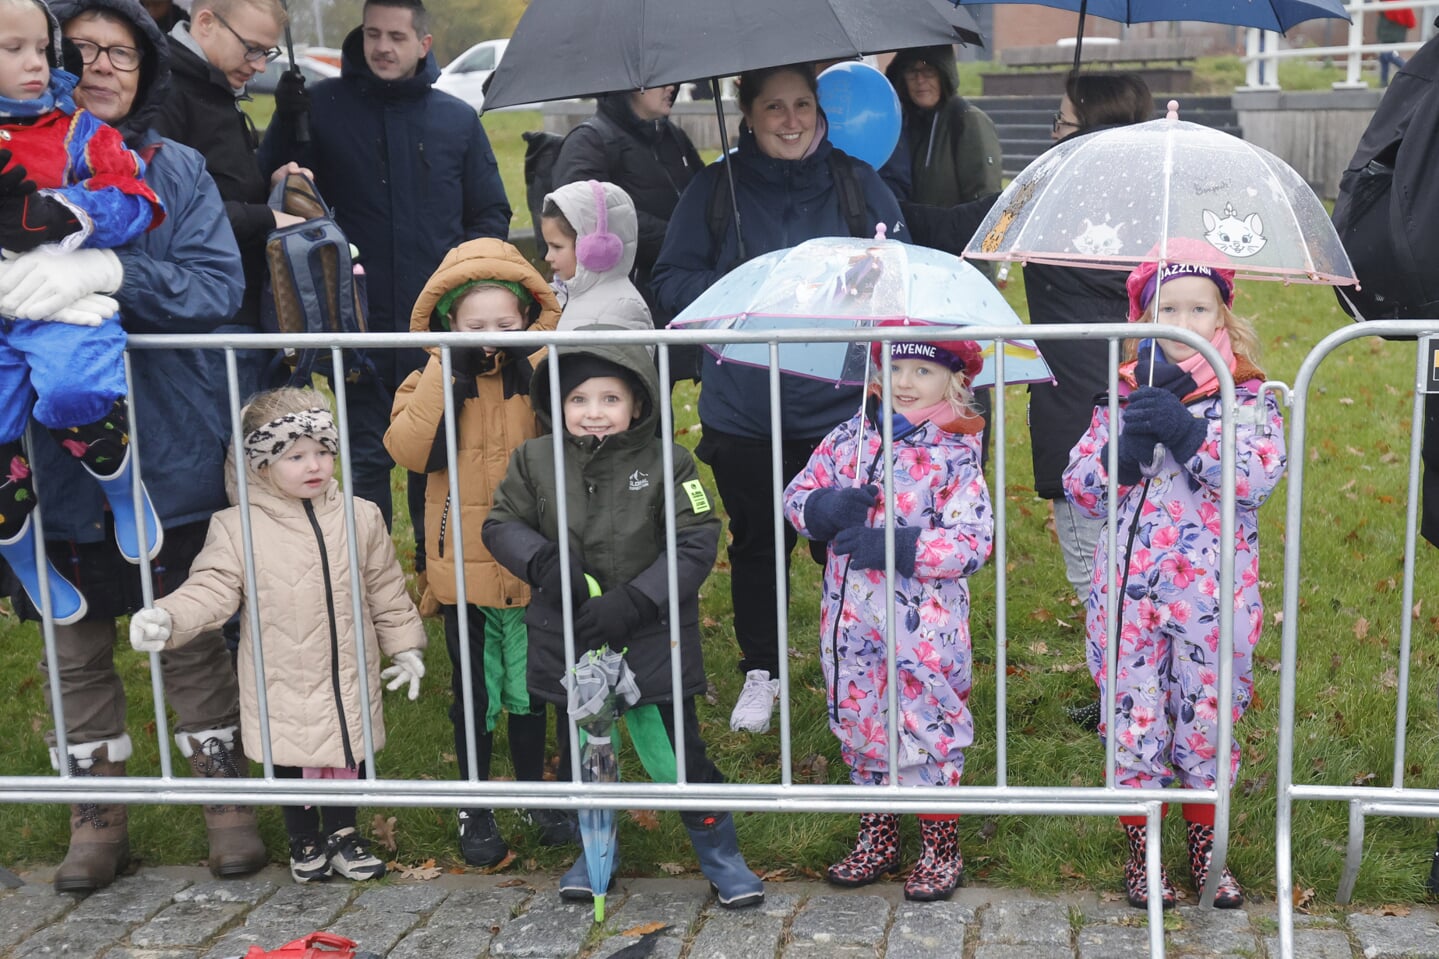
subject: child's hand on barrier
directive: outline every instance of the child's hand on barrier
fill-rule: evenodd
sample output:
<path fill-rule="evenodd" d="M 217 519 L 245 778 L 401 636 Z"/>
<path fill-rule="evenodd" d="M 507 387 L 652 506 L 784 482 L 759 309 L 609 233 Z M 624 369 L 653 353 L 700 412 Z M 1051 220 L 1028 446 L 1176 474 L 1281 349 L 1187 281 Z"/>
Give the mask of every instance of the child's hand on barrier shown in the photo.
<path fill-rule="evenodd" d="M 1168 391 L 1153 387 L 1142 387 L 1131 394 L 1124 412 L 1124 422 L 1126 430 L 1136 430 L 1150 435 L 1166 446 L 1179 462 L 1185 462 L 1193 456 L 1207 435 L 1207 425 L 1205 421 L 1194 416 L 1178 397 Z"/>
<path fill-rule="evenodd" d="M 859 487 L 823 488 L 814 490 L 805 501 L 803 512 L 804 523 L 810 538 L 822 541 L 832 540 L 840 530 L 865 524 L 872 509 L 877 505 L 880 488 L 873 484 L 867 484 Z"/>
<path fill-rule="evenodd" d="M 883 569 L 885 565 L 884 528 L 849 527 L 840 531 L 831 542 L 831 547 L 836 554 L 850 554 L 850 567 L 860 569 Z M 917 556 L 917 542 L 922 531 L 921 527 L 900 527 L 895 530 L 895 570 L 905 577 L 913 577 Z"/>
<path fill-rule="evenodd" d="M 132 615 L 130 623 L 130 640 L 133 648 L 139 651 L 149 653 L 163 651 L 171 635 L 172 621 L 170 614 L 164 609 L 152 607 L 139 610 Z"/>
<path fill-rule="evenodd" d="M 607 645 L 613 650 L 619 651 L 639 629 L 655 621 L 658 616 L 658 606 L 630 583 L 589 599 L 575 616 L 574 632 L 577 643 L 590 650 L 597 650 Z"/>
<path fill-rule="evenodd" d="M 389 681 L 386 687 L 388 691 L 393 691 L 408 683 L 407 699 L 414 701 L 418 697 L 420 681 L 426 673 L 422 655 L 418 650 L 405 650 L 395 654 L 392 658 L 392 665 L 381 671 L 381 682 Z"/>

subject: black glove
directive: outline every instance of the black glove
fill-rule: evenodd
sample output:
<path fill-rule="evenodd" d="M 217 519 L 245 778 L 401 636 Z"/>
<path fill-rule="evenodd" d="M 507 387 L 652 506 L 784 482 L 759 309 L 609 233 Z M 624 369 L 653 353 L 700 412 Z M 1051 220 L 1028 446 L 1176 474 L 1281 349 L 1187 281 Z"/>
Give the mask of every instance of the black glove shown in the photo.
<path fill-rule="evenodd" d="M 850 567 L 858 569 L 883 569 L 885 565 L 884 540 L 884 529 L 859 526 L 842 529 L 831 542 L 831 549 L 838 554 L 850 554 Z M 895 568 L 897 573 L 908 578 L 914 575 L 917 556 L 917 542 L 922 531 L 922 527 L 900 527 L 895 530 Z"/>
<path fill-rule="evenodd" d="M 561 603 L 561 569 L 559 544 L 549 541 L 544 547 L 537 551 L 527 564 L 525 578 L 529 584 L 541 593 L 550 596 L 558 607 Z M 569 553 L 570 565 L 571 596 L 576 610 L 589 599 L 582 563 L 577 550 L 572 548 Z"/>
<path fill-rule="evenodd" d="M 12 155 L 8 150 L 0 150 L 0 165 L 8 166 L 0 175 L 0 247 L 16 252 L 27 252 L 45 243 L 59 240 L 79 230 L 81 226 L 73 212 L 61 202 L 48 195 L 38 193 L 36 185 L 28 176 L 28 172 L 21 164 L 9 165 Z"/>
<path fill-rule="evenodd" d="M 1124 413 L 1124 422 L 1127 429 L 1135 429 L 1148 434 L 1164 444 L 1179 462 L 1183 463 L 1193 457 L 1207 436 L 1207 421 L 1194 416 L 1174 394 L 1156 387 L 1142 387 L 1131 394 Z"/>
<path fill-rule="evenodd" d="M 1197 389 L 1197 385 L 1192 376 L 1177 365 L 1168 362 L 1162 349 L 1151 341 L 1146 341 L 1144 345 L 1139 349 L 1134 373 L 1136 380 L 1158 389 L 1166 390 L 1182 400 Z"/>
<path fill-rule="evenodd" d="M 658 606 L 630 583 L 589 599 L 575 616 L 574 627 L 576 643 L 591 651 L 606 646 L 615 651 L 621 650 L 643 626 L 653 623 L 658 618 Z"/>
<path fill-rule="evenodd" d="M 308 113 L 310 109 L 310 99 L 305 87 L 305 78 L 298 68 L 285 70 L 279 77 L 274 93 L 275 115 L 285 118 L 289 118 Z"/>
<path fill-rule="evenodd" d="M 876 506 L 880 489 L 872 483 L 860 487 L 824 488 L 813 491 L 805 502 L 803 512 L 804 523 L 811 540 L 831 541 L 840 530 L 865 524 L 872 509 Z"/>

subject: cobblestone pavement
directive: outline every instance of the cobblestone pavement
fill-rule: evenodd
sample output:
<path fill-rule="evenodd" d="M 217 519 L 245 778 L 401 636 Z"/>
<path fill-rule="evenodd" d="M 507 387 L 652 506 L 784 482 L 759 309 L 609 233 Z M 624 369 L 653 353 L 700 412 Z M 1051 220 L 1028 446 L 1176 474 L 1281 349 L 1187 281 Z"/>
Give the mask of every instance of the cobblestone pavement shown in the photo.
<path fill-rule="evenodd" d="M 907 904 L 898 883 L 884 883 L 848 894 L 819 883 L 770 883 L 764 906 L 736 912 L 719 908 L 702 879 L 623 879 L 609 897 L 607 923 L 595 927 L 590 906 L 561 903 L 552 876 L 448 875 L 429 881 L 296 886 L 279 867 L 245 880 L 216 881 L 203 868 L 145 868 L 88 898 L 54 894 L 46 871 L 23 875 L 27 885 L 0 893 L 0 956 L 4 959 L 215 959 L 242 955 L 255 943 L 270 949 L 315 930 L 330 930 L 387 959 L 642 959 L 828 959 L 952 957 L 959 959 L 1126 959 L 1148 955 L 1143 913 L 1093 895 L 1041 898 L 1001 888 L 965 887 L 949 903 Z M 1439 910 L 1415 906 L 1402 917 L 1355 913 L 1325 921 L 1303 917 L 1296 933 L 1296 956 L 1308 959 L 1439 959 Z M 1276 926 L 1271 904 L 1234 912 L 1182 907 L 1166 920 L 1169 956 L 1234 959 L 1277 956 Z"/>

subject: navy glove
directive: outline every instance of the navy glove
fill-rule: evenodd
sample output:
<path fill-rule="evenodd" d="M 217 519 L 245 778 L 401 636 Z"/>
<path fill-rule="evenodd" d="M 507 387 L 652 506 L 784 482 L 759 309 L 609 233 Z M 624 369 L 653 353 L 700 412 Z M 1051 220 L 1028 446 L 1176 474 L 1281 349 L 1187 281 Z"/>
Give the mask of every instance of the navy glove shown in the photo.
<path fill-rule="evenodd" d="M 836 554 L 850 554 L 850 567 L 860 569 L 883 569 L 885 565 L 884 538 L 884 528 L 861 527 L 843 528 L 831 542 L 831 547 Z M 900 527 L 895 530 L 895 571 L 906 578 L 913 576 L 916 562 L 917 542 L 922 531 L 921 527 Z"/>
<path fill-rule="evenodd" d="M 1158 389 L 1168 391 L 1181 400 L 1196 390 L 1198 386 L 1192 376 L 1177 365 L 1168 362 L 1162 349 L 1150 340 L 1146 340 L 1139 350 L 1134 373 L 1136 380 Z M 1151 356 L 1153 361 L 1151 374 Z"/>
<path fill-rule="evenodd" d="M 877 505 L 880 488 L 872 483 L 860 487 L 824 488 L 814 490 L 806 500 L 803 510 L 803 519 L 811 540 L 831 541 L 843 529 L 864 525 L 872 509 Z"/>
<path fill-rule="evenodd" d="M 1159 441 L 1150 434 L 1133 428 L 1126 422 L 1125 427 L 1119 438 L 1117 480 L 1121 485 L 1130 486 L 1137 484 L 1142 477 L 1142 467 L 1152 462 L 1154 447 Z M 1107 441 L 1101 452 L 1102 461 L 1108 468 L 1109 444 Z"/>
<path fill-rule="evenodd" d="M 310 108 L 310 99 L 305 87 L 305 79 L 299 68 L 285 70 L 280 76 L 276 84 L 274 95 L 275 114 L 287 118 L 309 113 Z"/>
<path fill-rule="evenodd" d="M 605 646 L 615 651 L 621 650 L 641 628 L 655 621 L 658 616 L 658 606 L 630 583 L 588 600 L 575 616 L 574 631 L 577 645 L 590 650 L 597 650 Z"/>
<path fill-rule="evenodd" d="M 0 167 L 10 167 L 0 174 L 0 247 L 16 252 L 27 252 L 45 243 L 59 240 L 79 230 L 81 226 L 75 214 L 61 202 L 51 196 L 37 192 L 36 185 L 21 164 L 10 165 L 11 151 L 0 149 Z"/>
<path fill-rule="evenodd" d="M 526 567 L 525 580 L 541 593 L 553 598 L 556 605 L 561 605 L 561 569 L 559 545 L 554 542 L 549 542 L 532 556 Z M 576 610 L 589 599 L 588 590 L 581 561 L 577 550 L 572 548 L 569 552 L 571 591 L 574 607 Z"/>
<path fill-rule="evenodd" d="M 1150 435 L 1166 446 L 1179 462 L 1186 462 L 1195 454 L 1207 435 L 1207 420 L 1195 417 L 1173 393 L 1154 387 L 1144 387 L 1133 392 L 1124 413 L 1125 430 L 1136 430 Z"/>

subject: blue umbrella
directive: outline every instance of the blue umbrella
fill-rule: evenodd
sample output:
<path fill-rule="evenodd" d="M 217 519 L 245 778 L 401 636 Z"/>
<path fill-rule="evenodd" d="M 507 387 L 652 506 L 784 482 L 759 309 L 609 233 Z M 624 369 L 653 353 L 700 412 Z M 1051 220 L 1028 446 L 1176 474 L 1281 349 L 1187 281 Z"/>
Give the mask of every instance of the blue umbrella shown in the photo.
<path fill-rule="evenodd" d="M 751 259 L 716 282 L 670 323 L 673 327 L 725 330 L 852 329 L 872 326 L 885 319 L 904 319 L 941 326 L 1022 326 L 1022 322 L 983 273 L 970 264 L 943 251 L 887 240 L 825 236 Z M 781 343 L 778 363 L 781 371 L 848 386 L 865 382 L 868 372 L 868 342 Z M 1052 382 L 1052 376 L 1032 339 L 1004 338 L 1006 383 Z M 767 343 L 705 344 L 720 361 L 767 368 L 770 360 Z M 995 373 L 992 360 L 994 341 L 985 345 L 986 364 L 973 386 L 993 386 Z"/>
<path fill-rule="evenodd" d="M 566 677 L 566 686 L 570 693 L 569 713 L 581 731 L 580 768 L 582 782 L 619 782 L 619 772 L 616 753 L 612 739 L 619 714 L 638 699 L 640 694 L 634 674 L 619 652 L 604 647 L 598 651 L 586 651 Z M 617 828 L 613 810 L 586 807 L 579 810 L 578 816 L 590 887 L 594 894 L 594 920 L 603 923 L 606 894 L 614 868 L 617 839 Z"/>
<path fill-rule="evenodd" d="M 1085 19 L 1087 14 L 1126 24 L 1153 22 L 1196 21 L 1255 28 L 1283 33 L 1296 24 L 1310 20 L 1327 18 L 1351 20 L 1344 8 L 1344 0 L 951 0 L 958 6 L 981 2 L 986 4 L 1016 2 L 1041 5 L 1078 12 L 1079 20 L 1076 35 L 1074 70 L 1079 70 Z"/>

